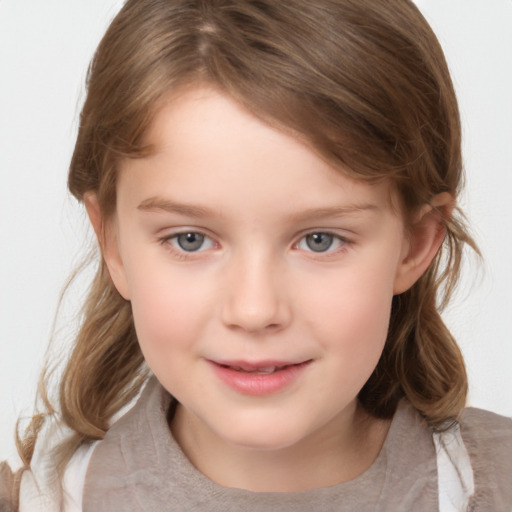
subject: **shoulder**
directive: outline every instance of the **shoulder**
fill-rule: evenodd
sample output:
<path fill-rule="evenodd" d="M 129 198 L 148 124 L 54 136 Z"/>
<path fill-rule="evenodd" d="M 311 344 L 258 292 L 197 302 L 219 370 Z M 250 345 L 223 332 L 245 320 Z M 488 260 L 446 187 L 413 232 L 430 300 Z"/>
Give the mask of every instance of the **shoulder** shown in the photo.
<path fill-rule="evenodd" d="M 479 436 L 483 438 L 488 438 L 492 436 L 490 429 L 494 432 L 499 432 L 504 435 L 508 436 L 512 436 L 512 418 L 500 415 L 486 410 L 470 407 L 465 409 L 462 413 L 460 420 L 461 427 L 468 431 L 479 432 Z"/>
<path fill-rule="evenodd" d="M 99 462 L 102 466 L 100 472 L 104 479 L 104 484 L 108 486 L 111 475 L 115 474 L 115 470 L 123 467 L 123 459 L 122 454 L 118 454 L 116 450 L 119 446 L 119 441 L 125 431 L 133 427 L 133 418 L 137 416 L 136 412 L 139 407 L 141 391 L 137 396 L 117 413 L 112 420 L 112 424 L 106 434 L 104 439 L 92 442 L 81 446 L 74 454 L 67 465 L 62 479 L 64 512 L 81 512 L 83 504 L 85 489 L 89 480 L 94 479 L 95 467 Z M 136 425 L 134 430 L 140 430 Z"/>
<path fill-rule="evenodd" d="M 460 423 L 461 433 L 464 441 L 472 458 L 477 458 L 479 462 L 483 460 L 487 461 L 490 467 L 507 469 L 512 472 L 512 418 L 505 417 L 488 411 L 474 408 L 467 408 L 463 413 L 460 419 Z"/>
<path fill-rule="evenodd" d="M 53 512 L 80 512 L 82 508 L 82 496 L 86 472 L 93 452 L 99 442 L 84 444 L 77 449 L 67 464 L 61 481 L 55 468 L 51 450 L 46 451 L 41 447 L 43 440 L 39 440 L 29 469 L 25 470 L 21 476 L 19 491 L 19 512 L 34 512 L 38 511 Z"/>
<path fill-rule="evenodd" d="M 489 510 L 512 510 L 512 419 L 484 410 L 473 408 L 467 408 L 463 413 L 460 419 L 460 428 L 462 437 L 470 457 L 474 475 L 475 485 L 474 510 Z"/>
<path fill-rule="evenodd" d="M 80 512 L 82 509 L 82 500 L 86 476 L 91 458 L 94 451 L 102 441 L 97 441 L 82 446 L 76 451 L 66 467 L 63 477 L 64 512 Z"/>

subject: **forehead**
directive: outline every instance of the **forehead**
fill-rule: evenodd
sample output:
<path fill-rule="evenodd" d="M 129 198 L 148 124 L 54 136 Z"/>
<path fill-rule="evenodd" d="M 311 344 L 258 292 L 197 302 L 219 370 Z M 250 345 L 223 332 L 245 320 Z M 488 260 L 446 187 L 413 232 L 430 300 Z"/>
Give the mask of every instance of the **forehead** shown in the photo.
<path fill-rule="evenodd" d="M 174 92 L 157 112 L 146 135 L 146 142 L 152 146 L 154 152 L 148 157 L 123 161 L 120 167 L 119 187 L 129 182 L 129 189 L 142 200 L 165 196 L 173 198 L 178 194 L 185 200 L 195 202 L 199 199 L 208 203 L 222 202 L 225 210 L 230 206 L 243 210 L 249 207 L 251 197 L 260 208 L 285 209 L 291 205 L 307 208 L 320 208 L 324 204 L 344 206 L 371 205 L 382 210 L 390 206 L 391 188 L 387 183 L 373 184 L 351 178 L 340 168 L 335 168 L 307 143 L 262 121 L 228 96 L 211 88 L 199 87 Z"/>

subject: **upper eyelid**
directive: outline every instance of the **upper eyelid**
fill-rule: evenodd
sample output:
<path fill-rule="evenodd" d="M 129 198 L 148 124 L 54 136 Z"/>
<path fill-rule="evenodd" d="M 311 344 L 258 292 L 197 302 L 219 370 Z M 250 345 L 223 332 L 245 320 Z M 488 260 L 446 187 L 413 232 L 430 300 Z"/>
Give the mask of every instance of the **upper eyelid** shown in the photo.
<path fill-rule="evenodd" d="M 203 231 L 197 230 L 192 230 L 190 229 L 188 230 L 184 229 L 186 230 L 177 231 L 167 235 L 162 236 L 160 239 L 163 240 L 168 240 L 173 239 L 181 235 L 190 234 L 190 233 L 197 234 L 202 236 L 206 239 L 208 239 L 214 243 L 214 244 L 218 244 L 218 243 L 215 238 L 209 234 Z"/>
<path fill-rule="evenodd" d="M 304 238 L 309 235 L 316 234 L 323 234 L 330 235 L 334 237 L 348 242 L 354 234 L 345 230 L 341 234 L 338 229 L 329 228 L 324 229 L 312 229 L 306 230 L 300 233 L 295 237 L 296 243 Z"/>
<path fill-rule="evenodd" d="M 204 228 L 198 227 L 191 227 L 183 226 L 185 227 L 173 228 L 168 227 L 158 230 L 157 236 L 161 239 L 169 239 L 177 236 L 181 234 L 192 233 L 196 233 L 214 240 L 216 239 L 216 235 L 212 234 L 210 230 Z"/>

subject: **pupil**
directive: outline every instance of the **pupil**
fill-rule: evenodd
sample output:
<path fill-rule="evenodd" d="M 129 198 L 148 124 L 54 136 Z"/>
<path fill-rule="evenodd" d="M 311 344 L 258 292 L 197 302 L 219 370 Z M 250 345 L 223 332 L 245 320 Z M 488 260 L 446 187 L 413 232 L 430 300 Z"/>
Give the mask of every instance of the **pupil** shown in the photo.
<path fill-rule="evenodd" d="M 306 236 L 306 242 L 309 248 L 310 249 L 315 252 L 323 252 L 329 249 L 333 242 L 333 236 L 329 234 L 323 233 L 314 233 Z"/>
<path fill-rule="evenodd" d="M 177 240 L 178 244 L 183 250 L 191 252 L 196 251 L 202 246 L 204 240 L 204 236 L 198 233 L 186 233 L 178 235 Z"/>

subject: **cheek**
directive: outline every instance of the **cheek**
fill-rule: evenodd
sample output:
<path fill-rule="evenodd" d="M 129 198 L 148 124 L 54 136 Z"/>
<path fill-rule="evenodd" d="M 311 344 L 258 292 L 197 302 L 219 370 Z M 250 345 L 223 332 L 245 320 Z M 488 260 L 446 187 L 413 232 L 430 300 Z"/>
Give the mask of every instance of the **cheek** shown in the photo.
<path fill-rule="evenodd" d="M 181 350 L 190 349 L 199 338 L 211 314 L 212 301 L 208 299 L 212 292 L 194 280 L 188 279 L 186 273 L 170 269 L 167 265 L 158 265 L 154 263 L 150 266 L 137 266 L 130 274 L 130 282 L 132 309 L 139 343 L 149 365 L 158 364 L 162 361 L 172 361 L 172 357 Z M 140 272 L 141 267 L 148 269 Z"/>
<path fill-rule="evenodd" d="M 343 333 L 353 328 L 360 328 L 363 334 L 366 331 L 371 332 L 374 324 L 388 324 L 393 293 L 393 270 L 391 265 L 366 265 L 362 261 L 360 265 L 355 265 L 337 272 L 323 276 L 315 276 L 315 282 L 302 286 L 302 292 L 297 289 L 296 294 L 304 304 L 301 310 L 310 312 L 309 318 L 320 326 L 331 326 L 339 333 Z"/>
<path fill-rule="evenodd" d="M 393 293 L 393 275 L 389 267 L 367 266 L 361 265 L 326 281 L 315 289 L 315 293 L 308 298 L 308 304 L 302 307 L 309 329 L 314 332 L 325 353 L 334 355 L 333 362 L 337 366 L 345 384 L 361 387 L 373 371 L 381 355 L 387 337 Z"/>

